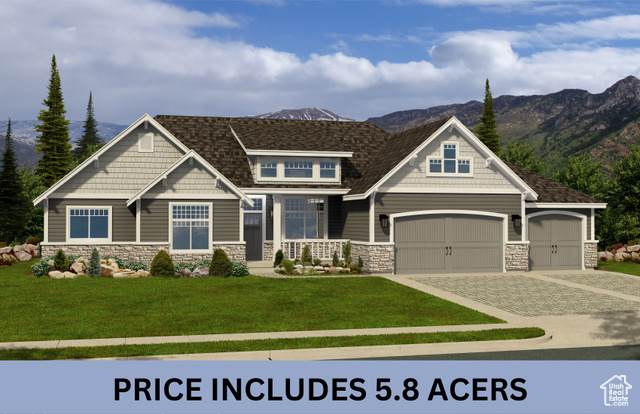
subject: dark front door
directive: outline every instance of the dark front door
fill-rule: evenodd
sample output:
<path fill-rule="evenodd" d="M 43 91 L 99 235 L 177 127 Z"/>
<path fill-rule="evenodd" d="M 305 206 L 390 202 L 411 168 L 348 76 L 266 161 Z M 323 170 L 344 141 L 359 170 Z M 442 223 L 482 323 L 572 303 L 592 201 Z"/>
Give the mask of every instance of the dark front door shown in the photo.
<path fill-rule="evenodd" d="M 246 258 L 250 261 L 262 261 L 262 214 L 256 214 L 246 213 L 244 216 L 244 239 L 246 243 Z"/>

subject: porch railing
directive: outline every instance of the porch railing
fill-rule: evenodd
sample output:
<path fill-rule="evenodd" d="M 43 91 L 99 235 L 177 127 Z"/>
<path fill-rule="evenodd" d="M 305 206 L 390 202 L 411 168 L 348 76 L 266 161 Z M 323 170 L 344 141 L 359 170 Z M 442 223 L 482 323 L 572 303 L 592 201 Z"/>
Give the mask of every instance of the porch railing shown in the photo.
<path fill-rule="evenodd" d="M 282 250 L 285 258 L 292 260 L 296 258 L 300 258 L 303 250 L 305 246 L 309 246 L 313 258 L 329 260 L 333 257 L 333 253 L 337 252 L 339 258 L 342 258 L 343 254 L 343 245 L 347 243 L 348 239 L 332 239 L 328 240 L 318 239 L 300 239 L 298 240 L 286 240 L 282 241 Z"/>

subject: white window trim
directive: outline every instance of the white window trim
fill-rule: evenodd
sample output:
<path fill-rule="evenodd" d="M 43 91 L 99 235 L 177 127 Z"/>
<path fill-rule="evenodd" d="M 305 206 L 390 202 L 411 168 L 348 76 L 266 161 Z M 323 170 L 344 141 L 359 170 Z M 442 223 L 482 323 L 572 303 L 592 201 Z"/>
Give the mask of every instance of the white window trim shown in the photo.
<path fill-rule="evenodd" d="M 242 206 L 242 201 L 241 204 L 241 212 L 243 213 L 241 222 L 244 226 L 244 214 L 260 214 L 262 218 L 262 232 L 261 255 L 264 259 L 264 243 L 266 240 L 266 220 L 267 204 L 266 195 L 247 195 L 248 198 L 255 199 L 262 199 L 262 210 L 245 210 Z M 244 227 L 241 230 L 241 236 L 243 241 L 246 242 L 244 239 Z"/>
<path fill-rule="evenodd" d="M 473 157 L 461 157 L 459 156 L 461 148 L 460 142 L 454 141 L 442 141 L 440 147 L 440 156 L 428 156 L 426 163 L 426 175 L 429 177 L 474 177 L 474 161 Z M 444 145 L 456 145 L 456 159 L 455 157 L 456 172 L 458 169 L 458 161 L 462 160 L 469 161 L 470 173 L 444 173 Z M 441 164 L 442 172 L 439 173 L 430 171 L 430 160 L 440 160 Z"/>
<path fill-rule="evenodd" d="M 92 205 L 88 206 L 86 205 L 70 205 L 66 207 L 66 242 L 77 244 L 78 243 L 94 244 L 107 243 L 111 243 L 112 239 L 112 223 L 113 217 L 112 210 L 112 206 Z M 104 209 L 108 210 L 108 238 L 70 238 L 70 211 L 73 209 Z"/>
<path fill-rule="evenodd" d="M 326 158 L 302 157 L 258 157 L 256 165 L 257 172 L 256 175 L 256 181 L 261 182 L 296 182 L 319 183 L 329 183 L 333 184 L 341 182 L 341 158 Z M 285 177 L 285 161 L 293 161 L 312 162 L 312 177 Z M 320 178 L 320 162 L 335 162 L 336 166 L 335 171 L 335 177 L 331 178 Z M 262 177 L 262 163 L 273 162 L 277 163 L 276 173 L 276 177 Z"/>
<path fill-rule="evenodd" d="M 282 241 L 293 241 L 316 240 L 328 240 L 328 196 L 320 197 L 289 196 L 283 196 L 281 204 L 281 225 Z M 318 237 L 314 238 L 304 238 L 290 239 L 286 237 L 286 199 L 303 199 L 307 200 L 311 198 L 318 199 L 323 199 L 323 211 L 321 212 L 323 215 L 323 232 L 324 234 L 322 238 Z M 274 225 L 274 232 L 275 230 L 275 223 Z M 275 215 L 275 209 L 274 212 Z"/>
<path fill-rule="evenodd" d="M 139 132 L 138 135 L 138 152 L 141 153 L 150 153 L 154 152 L 154 142 L 155 134 L 152 132 Z M 151 149 L 146 149 L 142 148 L 142 142 L 143 138 L 147 135 L 151 137 Z"/>
<path fill-rule="evenodd" d="M 168 226 L 169 226 L 169 253 L 186 254 L 194 254 L 198 253 L 207 254 L 212 254 L 213 250 L 212 248 L 213 242 L 213 203 L 209 202 L 169 202 Z M 172 223 L 173 219 L 172 214 L 175 205 L 204 206 L 209 206 L 209 230 L 208 245 L 207 249 L 173 249 L 173 227 Z"/>

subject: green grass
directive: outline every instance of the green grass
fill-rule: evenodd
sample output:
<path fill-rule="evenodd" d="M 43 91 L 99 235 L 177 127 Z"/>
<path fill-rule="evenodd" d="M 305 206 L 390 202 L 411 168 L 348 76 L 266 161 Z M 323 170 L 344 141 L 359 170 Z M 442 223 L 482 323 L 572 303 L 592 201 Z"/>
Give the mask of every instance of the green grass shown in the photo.
<path fill-rule="evenodd" d="M 26 276 L 33 261 L 0 268 L 0 342 L 63 339 L 126 337 L 314 330 L 499 323 L 504 321 L 407 287 L 379 277 L 348 278 L 276 279 L 251 276 L 240 278 L 154 278 L 122 279 L 81 277 L 67 280 L 56 280 Z"/>
<path fill-rule="evenodd" d="M 608 262 L 598 261 L 597 270 L 606 270 L 616 272 L 623 273 L 636 276 L 640 276 L 640 264 L 631 262 L 620 262 L 612 261 Z"/>
<path fill-rule="evenodd" d="M 35 360 L 76 359 L 139 356 L 185 354 L 271 350 L 366 346 L 402 344 L 416 344 L 521 339 L 540 337 L 545 334 L 544 330 L 537 328 L 511 328 L 480 331 L 424 333 L 408 334 L 370 335 L 357 336 L 296 338 L 233 341 L 167 344 L 110 346 L 44 349 L 21 349 L 0 351 L 0 360 Z"/>

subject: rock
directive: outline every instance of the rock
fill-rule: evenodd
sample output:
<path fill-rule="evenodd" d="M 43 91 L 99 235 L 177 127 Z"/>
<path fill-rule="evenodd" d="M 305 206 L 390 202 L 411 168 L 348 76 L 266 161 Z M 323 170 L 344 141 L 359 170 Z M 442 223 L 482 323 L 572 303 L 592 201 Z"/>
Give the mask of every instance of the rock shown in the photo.
<path fill-rule="evenodd" d="M 7 254 L 11 253 L 12 249 L 12 247 L 8 246 L 6 247 L 4 247 L 0 248 L 0 254 Z"/>
<path fill-rule="evenodd" d="M 326 271 L 330 271 L 330 267 L 324 267 L 323 270 Z"/>
<path fill-rule="evenodd" d="M 79 263 L 84 262 L 85 259 L 82 257 L 80 257 L 76 259 L 75 258 L 74 263 Z"/>
<path fill-rule="evenodd" d="M 313 270 L 314 269 L 318 271 L 323 271 L 325 270 L 324 267 L 320 266 L 314 266 Z"/>
<path fill-rule="evenodd" d="M 76 277 L 77 275 L 75 273 L 67 271 L 63 272 L 64 279 L 72 279 Z"/>
<path fill-rule="evenodd" d="M 10 263 L 14 263 L 17 260 L 15 256 L 8 254 L 1 254 L 0 257 L 6 261 Z"/>
<path fill-rule="evenodd" d="M 103 264 L 108 265 L 107 260 L 105 259 L 101 259 L 100 262 L 100 264 Z"/>
<path fill-rule="evenodd" d="M 21 251 L 25 251 L 25 247 L 22 245 L 15 245 L 17 246 L 13 246 L 13 249 L 14 253 L 20 252 Z"/>
<path fill-rule="evenodd" d="M 640 245 L 632 245 L 627 247 L 627 252 L 631 253 L 632 252 L 636 252 L 640 251 Z"/>
<path fill-rule="evenodd" d="M 40 256 L 40 251 L 41 250 L 37 249 L 32 252 L 32 253 L 34 257 L 35 258 L 41 257 Z"/>
<path fill-rule="evenodd" d="M 612 260 L 614 259 L 614 255 L 611 252 L 605 251 L 601 252 L 599 252 L 598 257 L 599 260 L 607 262 Z"/>
<path fill-rule="evenodd" d="M 199 266 L 191 273 L 191 277 L 209 276 L 209 268 L 206 266 Z"/>
<path fill-rule="evenodd" d="M 64 279 L 64 275 L 62 272 L 58 271 L 52 271 L 48 273 L 49 277 L 53 279 Z"/>
<path fill-rule="evenodd" d="M 302 268 L 302 265 L 300 268 L 296 268 L 294 269 L 294 273 L 296 273 L 300 275 L 302 275 L 304 272 Z"/>
<path fill-rule="evenodd" d="M 135 273 L 141 277 L 147 277 L 149 274 L 150 273 L 146 271 L 142 269 L 140 270 L 139 270 Z"/>
<path fill-rule="evenodd" d="M 622 247 L 616 250 L 618 251 L 615 252 L 620 253 L 626 253 L 626 248 L 624 247 Z"/>
<path fill-rule="evenodd" d="M 296 264 L 295 266 L 294 264 L 294 268 L 299 269 L 303 269 L 304 267 L 304 266 L 300 264 Z"/>
<path fill-rule="evenodd" d="M 46 263 L 48 263 L 50 267 L 50 270 L 55 270 L 54 261 L 55 260 L 50 260 Z"/>
<path fill-rule="evenodd" d="M 84 274 L 84 270 L 86 269 L 85 264 L 76 262 L 71 265 L 71 270 L 77 274 Z"/>
<path fill-rule="evenodd" d="M 634 262 L 639 263 L 640 263 L 640 253 L 634 251 L 634 252 L 631 253 L 631 257 Z"/>
<path fill-rule="evenodd" d="M 341 267 L 337 267 L 336 268 L 335 267 L 336 271 L 340 271 L 344 269 Z"/>
<path fill-rule="evenodd" d="M 615 254 L 615 260 L 618 262 L 622 262 L 631 257 L 631 255 L 627 253 L 621 252 Z"/>
<path fill-rule="evenodd" d="M 187 267 L 180 272 L 180 276 L 183 277 L 190 277 L 192 273 Z"/>
<path fill-rule="evenodd" d="M 117 270 L 120 270 L 118 265 L 115 259 L 108 259 L 107 264 L 108 266 L 112 267 Z"/>
<path fill-rule="evenodd" d="M 107 265 L 101 264 L 101 276 L 107 276 L 111 277 L 116 273 L 118 269 L 115 268 Z"/>
<path fill-rule="evenodd" d="M 30 253 L 23 251 L 19 251 L 15 252 L 16 256 L 19 261 L 29 261 L 33 258 Z"/>

